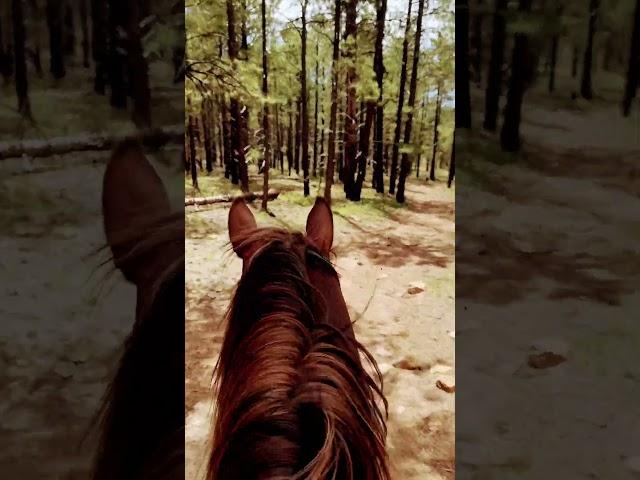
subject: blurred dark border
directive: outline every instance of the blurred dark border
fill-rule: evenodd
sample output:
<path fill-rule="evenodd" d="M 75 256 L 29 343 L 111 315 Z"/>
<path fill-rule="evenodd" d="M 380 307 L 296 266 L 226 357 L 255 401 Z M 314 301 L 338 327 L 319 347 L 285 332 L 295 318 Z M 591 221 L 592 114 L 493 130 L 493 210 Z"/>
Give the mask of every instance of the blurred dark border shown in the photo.
<path fill-rule="evenodd" d="M 611 0 L 548 2 L 541 0 L 472 0 L 456 2 L 456 152 L 458 157 L 456 201 L 456 434 L 457 478 L 637 478 L 640 467 L 639 449 L 640 326 L 637 321 L 640 286 L 639 225 L 640 197 L 640 105 L 636 96 L 640 66 L 640 3 Z"/>
<path fill-rule="evenodd" d="M 184 1 L 8 0 L 0 4 L 0 275 L 0 478 L 89 479 L 100 431 L 96 418 L 109 381 L 116 372 L 136 316 L 136 289 L 114 266 L 104 233 L 101 201 L 104 172 L 113 150 L 126 139 L 141 143 L 170 200 L 184 231 L 184 184 L 182 166 L 184 131 Z M 167 369 L 166 385 L 184 385 L 184 319 L 181 307 L 179 335 L 175 335 L 166 349 L 182 352 Z M 184 449 L 171 452 L 171 478 L 184 478 Z M 174 403 L 172 417 L 184 419 L 184 397 L 179 390 L 180 403 Z M 140 198 L 146 197 L 152 187 L 143 180 L 136 184 Z M 183 288 L 170 290 L 183 306 Z M 178 431 L 176 445 L 183 443 L 183 431 Z M 184 266 L 177 269 L 184 279 Z M 158 417 L 158 425 L 169 420 Z"/>

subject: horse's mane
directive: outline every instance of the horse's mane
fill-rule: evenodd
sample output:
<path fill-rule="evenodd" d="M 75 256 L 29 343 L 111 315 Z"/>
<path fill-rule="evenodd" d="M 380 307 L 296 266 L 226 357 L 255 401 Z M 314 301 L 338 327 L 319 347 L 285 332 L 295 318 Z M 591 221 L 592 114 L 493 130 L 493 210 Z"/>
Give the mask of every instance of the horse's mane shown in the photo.
<path fill-rule="evenodd" d="M 136 321 L 124 344 L 118 366 L 109 384 L 93 424 L 98 430 L 98 446 L 92 473 L 93 480 L 174 479 L 184 476 L 184 340 L 184 293 L 184 256 L 179 256 L 170 262 L 145 293 L 143 305 L 139 294 Z M 134 245 L 125 255 L 116 259 L 119 266 L 144 259 L 153 251 L 167 244 L 184 241 L 183 216 L 173 214 L 156 220 L 141 231 L 123 232 L 122 239 L 123 245 L 129 242 Z"/>
<path fill-rule="evenodd" d="M 238 285 L 226 316 L 226 330 L 221 352 L 215 371 L 215 383 L 218 390 L 212 454 L 210 458 L 208 480 L 243 479 L 385 480 L 389 478 L 385 448 L 387 403 L 382 391 L 382 377 L 375 361 L 367 349 L 356 341 L 350 323 L 348 331 L 341 331 L 331 325 L 328 307 L 309 281 L 305 265 L 319 255 L 302 234 L 276 229 L 256 229 L 235 240 L 243 247 L 259 246 Z M 369 361 L 375 372 L 376 379 L 367 373 L 360 360 L 360 353 Z M 384 405 L 384 415 L 378 401 Z"/>

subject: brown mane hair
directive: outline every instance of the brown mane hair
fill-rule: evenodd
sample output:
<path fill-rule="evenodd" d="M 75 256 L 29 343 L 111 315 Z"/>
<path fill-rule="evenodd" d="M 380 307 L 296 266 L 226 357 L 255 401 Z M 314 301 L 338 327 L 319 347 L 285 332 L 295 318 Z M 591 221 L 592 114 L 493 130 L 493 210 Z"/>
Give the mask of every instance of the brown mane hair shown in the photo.
<path fill-rule="evenodd" d="M 332 318 L 331 308 L 309 279 L 309 269 L 321 269 L 326 275 L 337 275 L 330 263 L 303 234 L 278 229 L 264 228 L 247 231 L 233 243 L 255 251 L 235 290 L 226 318 L 226 329 L 221 352 L 215 371 L 215 384 L 218 390 L 212 452 L 208 468 L 208 480 L 236 480 L 291 479 L 386 480 L 390 478 L 385 449 L 387 403 L 382 391 L 382 377 L 375 361 L 367 349 L 355 340 L 351 323 L 345 328 L 338 328 Z M 366 371 L 360 360 L 361 353 L 375 371 L 375 378 Z"/>

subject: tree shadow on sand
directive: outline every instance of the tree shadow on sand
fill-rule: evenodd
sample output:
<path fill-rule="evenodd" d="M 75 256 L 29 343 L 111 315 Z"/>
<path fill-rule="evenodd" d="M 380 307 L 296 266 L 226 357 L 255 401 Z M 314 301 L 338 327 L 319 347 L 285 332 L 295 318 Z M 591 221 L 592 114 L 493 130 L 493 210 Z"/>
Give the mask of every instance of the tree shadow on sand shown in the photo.
<path fill-rule="evenodd" d="M 441 268 L 445 268 L 453 261 L 454 249 L 453 243 L 438 242 L 430 245 L 424 245 L 412 242 L 405 242 L 401 237 L 391 234 L 373 234 L 369 232 L 368 239 L 353 241 L 341 246 L 339 250 L 341 254 L 353 250 L 361 251 L 375 264 L 395 268 L 410 264 L 422 266 L 428 265 Z"/>
<path fill-rule="evenodd" d="M 618 305 L 622 296 L 633 292 L 633 287 L 619 279 L 597 277 L 595 270 L 620 274 L 621 278 L 625 271 L 639 271 L 640 258 L 618 257 L 603 258 L 583 253 L 570 254 L 553 251 L 541 252 L 524 252 L 519 250 L 508 234 L 499 232 L 487 233 L 461 231 L 459 227 L 461 237 L 466 239 L 467 243 L 476 247 L 458 248 L 456 253 L 457 263 L 460 268 L 456 272 L 456 297 L 476 300 L 491 304 L 507 304 L 521 299 L 535 289 L 534 281 L 548 281 L 551 288 L 546 297 L 552 299 L 589 299 L 596 302 L 611 305 Z M 473 266 L 467 272 L 465 266 Z"/>

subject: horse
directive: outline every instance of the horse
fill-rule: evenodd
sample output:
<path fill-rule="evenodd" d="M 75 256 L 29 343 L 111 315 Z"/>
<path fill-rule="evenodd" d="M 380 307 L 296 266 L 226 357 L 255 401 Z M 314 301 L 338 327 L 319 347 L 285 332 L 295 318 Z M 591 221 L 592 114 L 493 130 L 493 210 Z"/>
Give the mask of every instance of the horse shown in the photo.
<path fill-rule="evenodd" d="M 308 215 L 305 234 L 276 228 L 258 228 L 254 217 L 244 200 L 234 200 L 227 219 L 231 248 L 242 260 L 242 272 L 225 317 L 226 324 L 221 352 L 214 370 L 214 385 L 217 392 L 211 451 L 207 467 L 206 480 L 274 480 L 278 479 L 301 480 L 389 480 L 390 476 L 385 446 L 388 405 L 382 390 L 382 376 L 374 358 L 356 339 L 336 270 L 330 260 L 333 241 L 333 218 L 330 206 L 319 197 Z M 372 366 L 373 375 L 365 369 L 361 356 Z"/>
<path fill-rule="evenodd" d="M 91 474 L 92 480 L 184 479 L 184 212 L 172 213 L 168 196 L 160 178 L 146 158 L 141 146 L 135 141 L 127 140 L 114 149 L 103 177 L 102 208 L 107 244 L 111 251 L 113 264 L 136 289 L 137 294 L 134 326 L 123 344 L 123 352 L 94 421 L 99 437 Z"/>

